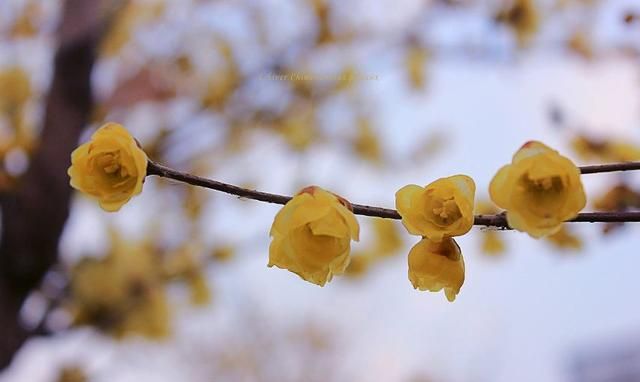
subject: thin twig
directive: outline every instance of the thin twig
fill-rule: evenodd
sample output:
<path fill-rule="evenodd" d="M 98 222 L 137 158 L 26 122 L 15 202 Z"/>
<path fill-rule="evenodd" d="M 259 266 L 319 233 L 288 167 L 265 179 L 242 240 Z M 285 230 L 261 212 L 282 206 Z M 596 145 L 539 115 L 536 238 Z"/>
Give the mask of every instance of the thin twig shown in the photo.
<path fill-rule="evenodd" d="M 209 179 L 177 171 L 168 167 L 149 161 L 147 171 L 147 175 L 155 175 L 194 185 L 215 190 L 245 198 L 271 203 L 285 205 L 292 197 L 247 189 L 237 186 Z"/>
<path fill-rule="evenodd" d="M 581 174 L 588 174 L 608 172 L 640 170 L 640 162 L 624 162 L 620 163 L 616 163 L 596 165 L 584 166 L 580 167 Z"/>
<path fill-rule="evenodd" d="M 287 203 L 292 197 L 253 190 L 189 174 L 180 172 L 149 160 L 147 174 L 171 179 L 193 185 L 215 190 L 245 198 L 283 205 Z M 576 218 L 566 221 L 570 222 L 640 222 L 640 211 L 636 212 L 588 212 L 578 214 Z M 398 220 L 402 218 L 396 210 L 386 208 L 356 204 L 352 204 L 354 214 Z M 505 213 L 491 215 L 476 215 L 474 219 L 474 225 L 510 229 Z M 638 166 L 638 162 L 631 162 L 617 164 L 581 167 L 581 171 L 587 170 L 587 173 L 604 172 L 607 167 L 612 171 L 622 171 L 634 169 L 626 166 L 633 165 Z"/>

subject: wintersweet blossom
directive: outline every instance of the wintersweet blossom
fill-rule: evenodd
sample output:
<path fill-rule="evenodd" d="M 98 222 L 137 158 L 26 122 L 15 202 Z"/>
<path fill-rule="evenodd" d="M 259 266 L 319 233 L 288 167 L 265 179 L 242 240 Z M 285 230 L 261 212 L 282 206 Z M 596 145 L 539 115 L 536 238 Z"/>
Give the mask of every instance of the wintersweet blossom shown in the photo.
<path fill-rule="evenodd" d="M 465 175 L 456 175 L 451 177 L 441 178 L 423 187 L 416 185 L 407 185 L 396 192 L 396 207 L 402 218 L 402 222 L 410 234 L 423 236 L 435 241 L 439 241 L 446 237 L 458 236 L 466 233 L 472 228 L 474 220 L 474 206 L 475 184 L 471 178 Z"/>
<path fill-rule="evenodd" d="M 410 250 L 408 258 L 408 276 L 410 281 L 415 289 L 432 291 L 436 292 L 444 289 L 446 298 L 450 301 L 454 301 L 463 284 L 465 276 L 465 270 L 464 261 L 459 247 L 453 238 L 446 238 L 438 243 L 425 238 L 419 242 Z"/>
<path fill-rule="evenodd" d="M 494 177 L 490 185 L 490 197 L 500 207 L 507 210 L 507 220 L 509 225 L 516 230 L 526 232 L 531 236 L 537 238 L 555 233 L 561 228 L 564 221 L 574 218 L 586 206 L 586 197 L 581 180 L 579 168 L 570 160 L 542 143 L 535 141 L 530 141 L 523 145 L 513 156 L 512 163 L 501 168 Z"/>
<path fill-rule="evenodd" d="M 275 266 L 295 273 L 305 280 L 321 286 L 332 279 L 333 275 L 342 274 L 348 266 L 350 258 L 351 240 L 359 240 L 359 226 L 348 202 L 336 195 L 315 186 L 310 186 L 300 191 L 279 211 L 274 220 L 270 233 L 272 240 L 269 250 L 269 267 Z"/>
<path fill-rule="evenodd" d="M 78 147 L 71 155 L 71 165 L 68 170 L 71 186 L 97 200 L 103 209 L 110 212 L 117 211 L 133 197 L 141 192 L 147 168 L 147 157 L 145 153 L 125 128 L 115 123 L 107 123 L 94 133 L 90 141 Z"/>

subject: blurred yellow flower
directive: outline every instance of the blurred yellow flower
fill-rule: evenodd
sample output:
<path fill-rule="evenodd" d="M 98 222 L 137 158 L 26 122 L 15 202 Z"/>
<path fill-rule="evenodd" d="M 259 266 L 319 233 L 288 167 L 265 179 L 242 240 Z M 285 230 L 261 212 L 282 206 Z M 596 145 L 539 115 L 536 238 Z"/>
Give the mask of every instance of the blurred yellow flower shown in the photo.
<path fill-rule="evenodd" d="M 445 178 L 441 178 L 424 187 L 416 185 L 407 185 L 396 192 L 396 207 L 402 218 L 402 222 L 410 234 L 423 236 L 435 241 L 440 241 L 445 237 L 458 236 L 466 233 L 472 228 L 474 219 L 473 211 L 474 207 L 475 183 L 471 178 L 465 175 L 456 175 Z"/>
<path fill-rule="evenodd" d="M 7 170 L 5 160 L 10 160 L 6 157 L 11 152 L 29 155 L 38 142 L 37 133 L 28 117 L 27 108 L 29 102 L 33 95 L 29 73 L 19 66 L 0 69 L 0 168 L 0 190 L 7 190 L 15 185 L 15 180 L 20 174 Z M 5 123 L 9 129 L 7 132 L 4 128 Z"/>
<path fill-rule="evenodd" d="M 31 81 L 28 73 L 21 67 L 15 66 L 0 71 L 0 114 L 5 113 L 9 114 L 27 102 L 32 97 Z"/>
<path fill-rule="evenodd" d="M 39 24 L 42 22 L 43 11 L 42 6 L 39 2 L 27 2 L 22 11 L 15 19 L 9 33 L 10 37 L 14 39 L 27 38 L 31 38 L 37 36 Z"/>
<path fill-rule="evenodd" d="M 573 52 L 577 54 L 586 59 L 592 59 L 594 56 L 594 51 L 593 44 L 590 37 L 584 29 L 578 29 L 571 35 L 567 42 L 567 47 Z"/>
<path fill-rule="evenodd" d="M 347 66 L 341 71 L 337 77 L 337 80 L 335 86 L 335 91 L 344 91 L 353 88 L 354 85 L 357 78 L 358 74 L 356 70 L 353 66 Z"/>
<path fill-rule="evenodd" d="M 316 115 L 312 104 L 304 101 L 299 101 L 292 104 L 281 118 L 277 121 L 275 126 L 282 135 L 287 144 L 293 149 L 297 151 L 305 151 L 319 137 L 316 122 Z"/>
<path fill-rule="evenodd" d="M 480 231 L 481 239 L 481 246 L 482 250 L 485 254 L 495 256 L 503 254 L 506 249 L 505 241 L 500 233 L 495 230 L 488 229 Z M 500 212 L 498 208 L 490 201 L 484 199 L 476 203 L 476 208 L 475 213 L 483 215 L 496 214 Z"/>
<path fill-rule="evenodd" d="M 636 209 L 640 208 L 640 192 L 635 190 L 625 183 L 619 183 L 609 189 L 601 196 L 596 199 L 593 203 L 594 209 L 601 211 L 623 211 L 629 209 Z"/>
<path fill-rule="evenodd" d="M 318 45 L 327 44 L 334 41 L 335 37 L 332 31 L 330 19 L 331 15 L 331 11 L 330 4 L 327 0 L 309 0 L 311 6 L 315 14 L 318 21 L 318 32 L 316 37 L 316 41 Z"/>
<path fill-rule="evenodd" d="M 211 74 L 205 81 L 206 85 L 201 101 L 202 105 L 207 108 L 219 109 L 224 106 L 227 101 L 239 85 L 241 81 L 241 75 L 238 69 L 236 60 L 233 55 L 233 50 L 231 44 L 227 41 L 223 39 L 216 39 L 216 47 L 223 61 L 221 65 L 215 70 Z"/>
<path fill-rule="evenodd" d="M 464 261 L 459 247 L 453 238 L 446 238 L 440 242 L 435 242 L 428 239 L 424 238 L 413 247 L 409 252 L 408 261 L 409 268 L 408 273 L 409 279 L 415 289 L 424 290 L 428 290 L 434 292 L 444 289 L 446 298 L 450 301 L 454 301 L 464 282 L 465 274 L 465 270 Z"/>
<path fill-rule="evenodd" d="M 372 220 L 375 236 L 375 240 L 373 248 L 373 252 L 376 257 L 380 256 L 384 257 L 388 256 L 392 256 L 397 253 L 397 251 L 401 249 L 404 243 L 401 234 L 399 225 L 396 221 L 389 219 L 375 218 Z"/>
<path fill-rule="evenodd" d="M 545 238 L 550 244 L 559 249 L 564 249 L 579 250 L 583 248 L 583 243 L 580 237 L 566 227 L 566 225 L 562 225 L 560 230 L 555 233 L 550 235 Z"/>
<path fill-rule="evenodd" d="M 506 248 L 505 244 L 503 239 L 497 231 L 493 230 L 489 230 L 482 232 L 482 248 L 483 252 L 489 255 L 499 255 L 503 254 Z"/>
<path fill-rule="evenodd" d="M 192 274 L 186 280 L 190 295 L 190 302 L 195 306 L 203 306 L 208 304 L 211 300 L 211 291 L 210 286 L 203 272 L 196 272 Z"/>
<path fill-rule="evenodd" d="M 273 238 L 269 250 L 269 267 L 276 266 L 298 274 L 301 278 L 321 286 L 332 279 L 333 275 L 342 274 L 349 263 L 349 259 L 351 240 L 359 240 L 359 225 L 347 201 L 316 186 L 311 186 L 305 188 L 298 193 L 279 211 L 274 220 L 270 233 Z"/>
<path fill-rule="evenodd" d="M 82 145 L 72 152 L 71 159 L 72 163 L 68 170 L 71 186 L 96 199 L 104 210 L 112 212 L 118 210 L 134 196 L 141 193 L 147 166 L 147 156 L 127 130 L 117 123 L 107 123 L 95 132 L 89 142 Z"/>
<path fill-rule="evenodd" d="M 138 334 L 150 338 L 165 338 L 170 332 L 170 311 L 164 287 L 161 268 L 153 250 L 142 243 L 127 243 L 115 238 L 111 252 L 103 259 L 85 258 L 75 265 L 71 272 L 70 295 L 70 307 L 75 323 L 80 325 L 89 324 L 118 338 L 133 334 Z"/>
<path fill-rule="evenodd" d="M 214 260 L 221 262 L 228 262 L 232 260 L 236 255 L 236 251 L 234 247 L 230 245 L 223 245 L 216 247 L 212 250 L 211 255 Z"/>
<path fill-rule="evenodd" d="M 67 366 L 62 368 L 58 371 L 58 375 L 56 381 L 57 382 L 88 382 L 89 380 L 85 371 L 81 367 L 77 366 Z"/>
<path fill-rule="evenodd" d="M 640 208 L 640 191 L 633 189 L 629 184 L 622 182 L 612 186 L 603 194 L 597 197 L 593 203 L 593 207 L 599 211 L 617 211 L 636 210 Z M 602 232 L 605 234 L 610 234 L 625 226 L 625 223 L 617 222 L 602 225 Z"/>
<path fill-rule="evenodd" d="M 202 254 L 202 244 L 193 239 L 184 245 L 165 255 L 161 271 L 162 275 L 167 279 L 184 281 L 190 295 L 190 301 L 193 305 L 198 306 L 205 305 L 211 301 L 211 290 L 204 271 L 203 272 L 204 265 L 202 259 L 198 259 L 198 254 Z"/>
<path fill-rule="evenodd" d="M 564 221 L 574 218 L 586 205 L 586 197 L 581 180 L 579 168 L 567 158 L 561 155 L 556 151 L 537 141 L 530 141 L 525 144 L 515 153 L 511 164 L 502 167 L 493 178 L 490 185 L 490 197 L 498 206 L 507 210 L 507 221 L 512 228 L 521 231 L 526 232 L 531 236 L 537 238 L 558 232 Z"/>
<path fill-rule="evenodd" d="M 415 89 L 423 89 L 426 83 L 426 66 L 429 56 L 429 52 L 424 48 L 420 46 L 414 45 L 407 50 L 405 60 L 405 67 L 410 84 Z"/>
<path fill-rule="evenodd" d="M 637 161 L 640 160 L 640 147 L 629 140 L 605 139 L 595 139 L 582 135 L 578 135 L 572 139 L 571 144 L 574 151 L 581 159 L 590 161 L 611 162 Z"/>
<path fill-rule="evenodd" d="M 612 142 L 608 147 L 609 151 L 609 156 L 611 157 L 611 161 L 636 161 L 640 160 L 640 147 L 631 143 L 624 141 L 620 141 L 616 142 Z"/>
<path fill-rule="evenodd" d="M 367 160 L 375 164 L 381 164 L 383 155 L 378 136 L 372 127 L 369 119 L 365 117 L 359 117 L 357 124 L 357 133 L 352 143 L 353 148 L 360 158 Z"/>
<path fill-rule="evenodd" d="M 354 279 L 361 279 L 367 273 L 374 262 L 374 258 L 371 253 L 367 252 L 359 252 L 352 255 L 349 263 L 347 269 L 346 267 L 345 276 Z"/>
<path fill-rule="evenodd" d="M 504 23 L 513 30 L 516 35 L 519 46 L 523 47 L 527 46 L 532 38 L 539 29 L 540 17 L 535 0 L 513 0 L 509 2 L 508 6 L 499 11 L 496 17 L 496 21 Z"/>
<path fill-rule="evenodd" d="M 166 7 L 163 0 L 155 2 L 126 2 L 118 11 L 110 24 L 109 29 L 102 40 L 100 48 L 100 54 L 106 57 L 113 57 L 119 55 L 123 47 L 132 40 L 133 34 L 137 28 L 143 25 L 157 20 L 164 14 Z"/>

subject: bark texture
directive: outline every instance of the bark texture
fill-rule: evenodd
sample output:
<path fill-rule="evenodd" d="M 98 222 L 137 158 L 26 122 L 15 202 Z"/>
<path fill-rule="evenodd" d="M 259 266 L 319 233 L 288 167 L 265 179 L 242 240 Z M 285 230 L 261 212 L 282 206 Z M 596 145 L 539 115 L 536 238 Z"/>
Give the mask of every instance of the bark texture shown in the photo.
<path fill-rule="evenodd" d="M 93 104 L 90 78 L 96 54 L 96 47 L 105 25 L 104 14 L 101 1 L 91 0 L 69 0 L 65 3 L 58 36 L 58 47 L 55 55 L 53 76 L 46 102 L 46 109 L 39 146 L 31 160 L 29 168 L 17 187 L 0 196 L 2 216 L 2 235 L 0 239 L 0 329 L 0 370 L 8 366 L 17 351 L 30 335 L 20 324 L 19 314 L 21 306 L 31 290 L 37 287 L 45 274 L 57 261 L 59 240 L 68 216 L 72 191 L 69 185 L 66 171 L 69 165 L 71 152 L 77 144 L 81 132 L 89 120 Z"/>

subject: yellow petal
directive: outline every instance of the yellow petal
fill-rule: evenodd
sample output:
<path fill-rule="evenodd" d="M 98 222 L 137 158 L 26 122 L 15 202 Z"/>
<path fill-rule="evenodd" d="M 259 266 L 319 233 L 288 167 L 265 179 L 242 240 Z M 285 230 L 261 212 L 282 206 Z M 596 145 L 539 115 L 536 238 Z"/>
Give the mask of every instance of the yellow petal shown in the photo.
<path fill-rule="evenodd" d="M 417 235 L 422 235 L 423 230 L 422 230 L 414 224 L 423 218 L 420 217 L 421 211 L 421 206 L 416 205 L 416 201 L 419 196 L 424 193 L 424 188 L 414 184 L 411 184 L 403 187 L 396 192 L 396 208 L 401 216 L 403 224 L 410 234 Z"/>
<path fill-rule="evenodd" d="M 345 221 L 349 229 L 351 239 L 355 241 L 359 241 L 359 225 L 357 220 L 355 216 L 352 212 L 342 205 L 338 204 L 333 206 L 343 218 Z"/>
<path fill-rule="evenodd" d="M 498 206 L 504 209 L 509 208 L 510 202 L 510 188 L 508 185 L 509 176 L 511 167 L 510 165 L 505 165 L 499 170 L 491 181 L 489 191 L 491 200 Z"/>
<path fill-rule="evenodd" d="M 500 206 L 507 209 L 507 218 L 509 225 L 515 229 L 525 232 L 536 238 L 551 234 L 558 231 L 562 222 L 576 216 L 586 203 L 586 198 L 580 176 L 580 171 L 576 165 L 567 158 L 562 156 L 556 151 L 537 141 L 532 141 L 525 144 L 514 156 L 512 164 L 504 167 L 495 176 L 490 185 L 490 194 L 493 201 Z"/>
<path fill-rule="evenodd" d="M 451 182 L 455 185 L 457 190 L 460 191 L 465 198 L 473 203 L 476 188 L 475 183 L 472 178 L 466 175 L 455 175 L 447 178 L 443 178 Z"/>
<path fill-rule="evenodd" d="M 546 145 L 538 141 L 528 141 L 515 153 L 512 159 L 512 162 L 515 163 L 522 160 L 527 158 L 533 156 L 548 152 L 553 152 L 557 153 L 557 151 L 552 149 Z"/>
<path fill-rule="evenodd" d="M 349 229 L 346 223 L 340 214 L 336 211 L 337 212 L 330 213 L 326 215 L 321 219 L 315 220 L 308 223 L 310 228 L 314 235 L 320 235 L 331 236 L 339 238 L 350 236 Z"/>
<path fill-rule="evenodd" d="M 563 220 L 546 221 L 544 225 L 536 221 L 533 225 L 534 221 L 527 219 L 520 214 L 514 211 L 509 211 L 507 214 L 507 221 L 510 227 L 519 231 L 525 232 L 534 238 L 540 238 L 557 232 L 561 227 Z"/>
<path fill-rule="evenodd" d="M 289 270 L 305 280 L 321 286 L 330 281 L 334 275 L 343 273 L 349 263 L 350 247 L 351 239 L 358 239 L 359 227 L 354 215 L 342 204 L 342 200 L 333 194 L 314 186 L 304 189 L 295 196 L 279 211 L 274 220 L 271 231 L 272 240 L 269 253 L 269 265 Z"/>
<path fill-rule="evenodd" d="M 408 275 L 411 282 L 415 289 L 437 292 L 443 289 L 448 300 L 452 302 L 462 286 L 464 282 L 464 262 L 458 245 L 452 238 L 448 238 L 439 243 L 434 242 L 427 239 L 423 239 L 414 246 L 409 252 L 408 261 L 409 268 Z"/>
<path fill-rule="evenodd" d="M 327 204 L 323 204 L 316 202 L 312 196 L 306 193 L 294 196 L 277 214 L 272 226 L 270 235 L 274 235 L 275 230 L 284 236 L 289 230 L 294 229 L 315 220 L 317 220 L 326 215 L 331 211 L 331 205 Z M 298 208 L 301 206 L 306 206 L 303 208 Z"/>
<path fill-rule="evenodd" d="M 71 153 L 71 165 L 67 172 L 70 177 L 71 186 L 96 199 L 104 210 L 111 212 L 118 210 L 135 195 L 140 194 L 146 173 L 147 155 L 138 147 L 134 138 L 120 125 L 113 123 L 107 123 L 93 134 L 91 141 L 80 146 Z"/>
<path fill-rule="evenodd" d="M 402 188 L 396 193 L 396 205 L 398 212 L 401 216 L 403 224 L 411 234 L 423 236 L 435 241 L 440 241 L 445 237 L 458 236 L 466 233 L 472 228 L 474 218 L 473 214 L 474 204 L 475 185 L 472 179 L 464 175 L 456 175 L 438 179 L 423 188 L 415 185 L 409 185 Z"/>

